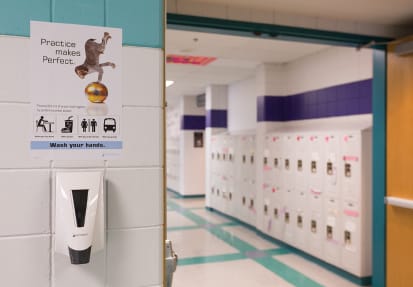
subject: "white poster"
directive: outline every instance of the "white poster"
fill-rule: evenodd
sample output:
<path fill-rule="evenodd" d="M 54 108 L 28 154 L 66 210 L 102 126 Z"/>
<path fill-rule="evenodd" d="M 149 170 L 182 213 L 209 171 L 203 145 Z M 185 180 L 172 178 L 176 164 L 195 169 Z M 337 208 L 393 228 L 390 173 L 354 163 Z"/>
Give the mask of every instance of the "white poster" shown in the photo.
<path fill-rule="evenodd" d="M 49 159 L 98 159 L 115 157 L 119 155 L 122 149 L 121 131 L 122 127 L 121 75 L 122 53 L 122 29 L 32 21 L 30 25 L 30 89 L 32 106 L 31 127 L 32 133 L 30 147 L 32 156 L 36 158 Z"/>

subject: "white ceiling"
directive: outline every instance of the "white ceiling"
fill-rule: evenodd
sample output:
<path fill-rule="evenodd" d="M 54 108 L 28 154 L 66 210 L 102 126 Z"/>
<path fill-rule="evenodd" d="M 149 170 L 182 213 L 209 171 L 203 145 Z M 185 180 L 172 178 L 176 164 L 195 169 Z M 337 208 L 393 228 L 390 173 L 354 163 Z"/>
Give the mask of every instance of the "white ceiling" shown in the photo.
<path fill-rule="evenodd" d="M 166 54 L 175 54 L 184 55 L 217 57 L 215 61 L 206 66 L 200 66 L 177 64 L 166 64 L 166 79 L 175 81 L 175 84 L 166 89 L 167 102 L 175 102 L 181 95 L 197 95 L 205 92 L 207 86 L 213 84 L 230 84 L 247 78 L 253 75 L 258 65 L 262 63 L 286 63 L 327 48 L 328 46 L 324 45 L 290 42 L 277 40 L 213 34 L 188 31 L 172 30 L 168 29 L 166 32 Z"/>
<path fill-rule="evenodd" d="M 207 3 L 237 6 L 248 8 L 261 9 L 269 9 L 274 10 L 280 13 L 293 14 L 315 17 L 331 18 L 338 19 L 376 24 L 391 25 L 413 25 L 413 0 L 310 0 L 312 1 L 304 0 L 190 0 L 190 2 L 199 3 Z"/>

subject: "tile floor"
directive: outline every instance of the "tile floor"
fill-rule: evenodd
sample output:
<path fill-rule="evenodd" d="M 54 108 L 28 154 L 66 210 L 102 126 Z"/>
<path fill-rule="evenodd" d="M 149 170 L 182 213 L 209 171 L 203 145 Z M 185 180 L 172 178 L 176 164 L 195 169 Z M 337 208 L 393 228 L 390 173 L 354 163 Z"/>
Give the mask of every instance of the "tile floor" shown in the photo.
<path fill-rule="evenodd" d="M 168 209 L 167 213 L 168 239 L 172 240 L 174 249 L 179 257 L 179 263 L 173 279 L 173 287 L 226 287 L 230 286 L 245 287 L 289 287 L 293 286 L 300 287 L 354 287 L 359 286 L 303 257 L 287 246 L 280 246 L 261 237 L 251 229 L 218 213 L 204 209 L 204 198 L 194 199 L 187 199 L 181 198 L 172 193 L 168 192 Z"/>

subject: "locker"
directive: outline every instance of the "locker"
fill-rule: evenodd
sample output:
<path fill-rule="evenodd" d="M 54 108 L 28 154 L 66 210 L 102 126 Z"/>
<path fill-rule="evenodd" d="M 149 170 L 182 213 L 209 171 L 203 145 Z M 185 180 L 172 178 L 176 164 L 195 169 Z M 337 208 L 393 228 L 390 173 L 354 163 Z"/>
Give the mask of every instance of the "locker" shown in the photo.
<path fill-rule="evenodd" d="M 308 209 L 308 199 L 307 197 L 308 193 L 303 189 L 296 189 L 294 196 L 294 200 L 293 204 L 294 210 L 293 214 L 294 216 L 294 246 L 303 250 L 307 250 L 308 242 L 309 220 Z"/>
<path fill-rule="evenodd" d="M 341 259 L 342 237 L 341 239 L 342 231 L 342 218 L 340 213 L 340 209 L 339 200 L 333 197 L 328 197 L 330 198 L 326 198 L 325 207 L 325 214 L 326 222 L 325 229 L 324 260 L 334 265 L 339 266 Z"/>
<path fill-rule="evenodd" d="M 344 246 L 343 251 L 343 256 L 342 260 L 343 268 L 354 274 L 361 276 L 361 244 L 360 215 L 359 205 L 355 201 L 345 200 L 343 208 L 343 228 L 341 236 L 343 241 Z"/>
<path fill-rule="evenodd" d="M 283 197 L 284 193 L 281 186 L 274 182 L 271 188 L 271 201 L 270 208 L 269 212 L 272 219 L 272 236 L 280 240 L 283 238 L 284 230 L 284 220 L 283 215 L 284 201 Z"/>

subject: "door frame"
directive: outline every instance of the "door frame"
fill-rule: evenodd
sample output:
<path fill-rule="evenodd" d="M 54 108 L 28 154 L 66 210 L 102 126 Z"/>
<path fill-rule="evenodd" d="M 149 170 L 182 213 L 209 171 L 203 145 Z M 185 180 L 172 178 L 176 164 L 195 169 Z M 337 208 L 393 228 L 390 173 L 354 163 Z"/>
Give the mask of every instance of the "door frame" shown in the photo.
<path fill-rule="evenodd" d="M 373 148 L 372 155 L 373 159 L 372 182 L 373 189 L 372 196 L 372 287 L 385 287 L 386 283 L 386 212 L 384 200 L 386 193 L 386 107 L 387 91 L 386 76 L 387 68 L 386 61 L 387 55 L 386 46 L 382 45 L 371 46 L 373 50 L 373 87 L 372 104 L 373 126 Z M 323 44 L 353 47 L 362 47 L 371 43 L 385 43 L 394 39 L 390 38 L 348 33 L 279 25 L 247 22 L 213 18 L 167 13 L 166 19 L 168 28 L 182 30 L 205 32 L 251 37 L 255 37 Z"/>

